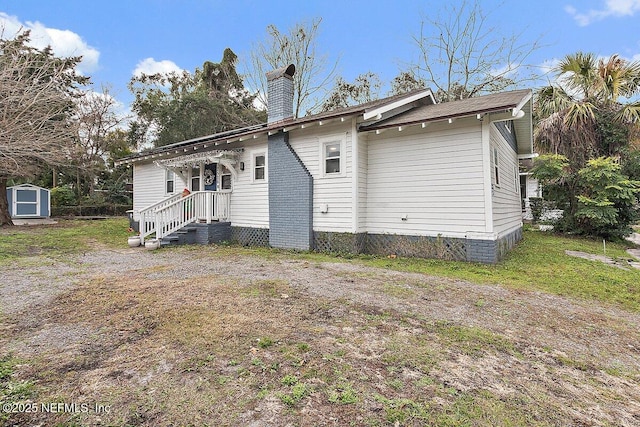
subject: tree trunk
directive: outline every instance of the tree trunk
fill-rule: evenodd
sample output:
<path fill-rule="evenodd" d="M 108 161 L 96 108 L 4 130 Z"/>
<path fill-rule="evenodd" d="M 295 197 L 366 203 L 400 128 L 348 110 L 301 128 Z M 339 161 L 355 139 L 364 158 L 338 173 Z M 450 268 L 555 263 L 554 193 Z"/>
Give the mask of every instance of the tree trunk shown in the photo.
<path fill-rule="evenodd" d="M 10 226 L 14 226 L 9 212 L 9 208 L 7 196 L 7 177 L 0 177 L 0 227 L 5 225 Z"/>
<path fill-rule="evenodd" d="M 81 198 L 81 186 L 80 171 L 78 168 L 76 171 L 76 189 L 78 204 L 80 204 Z"/>

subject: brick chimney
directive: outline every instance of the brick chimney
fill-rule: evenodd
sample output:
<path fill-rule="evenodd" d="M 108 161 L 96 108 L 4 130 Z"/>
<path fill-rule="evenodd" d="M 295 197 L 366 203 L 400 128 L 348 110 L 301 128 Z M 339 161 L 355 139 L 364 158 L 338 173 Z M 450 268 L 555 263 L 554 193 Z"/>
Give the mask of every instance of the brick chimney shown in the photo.
<path fill-rule="evenodd" d="M 266 74 L 268 85 L 267 104 L 268 124 L 286 120 L 293 118 L 293 99 L 294 95 L 293 80 L 293 76 L 295 72 L 295 67 L 292 63 L 291 65 L 274 70 Z"/>

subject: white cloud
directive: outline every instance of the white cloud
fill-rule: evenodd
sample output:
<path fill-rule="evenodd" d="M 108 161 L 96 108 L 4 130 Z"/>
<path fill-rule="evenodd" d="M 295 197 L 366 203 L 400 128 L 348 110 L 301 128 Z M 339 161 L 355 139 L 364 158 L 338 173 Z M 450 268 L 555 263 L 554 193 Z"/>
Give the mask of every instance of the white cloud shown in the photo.
<path fill-rule="evenodd" d="M 140 76 L 143 74 L 149 75 L 156 74 L 168 74 L 173 72 L 180 73 L 183 71 L 179 66 L 172 61 L 168 60 L 157 61 L 153 58 L 150 57 L 143 60 L 138 63 L 133 73 L 134 76 Z"/>
<path fill-rule="evenodd" d="M 4 38 L 13 38 L 19 31 L 30 30 L 30 45 L 36 48 L 41 49 L 51 45 L 54 54 L 60 57 L 81 56 L 82 60 L 77 67 L 78 72 L 82 74 L 86 74 L 96 70 L 98 67 L 100 52 L 86 43 L 81 36 L 69 30 L 63 30 L 47 27 L 39 21 L 22 23 L 17 17 L 0 12 L 0 32 Z"/>
<path fill-rule="evenodd" d="M 603 8 L 597 10 L 591 9 L 584 13 L 580 12 L 574 7 L 570 5 L 565 7 L 565 11 L 575 19 L 579 26 L 586 26 L 594 22 L 610 17 L 620 17 L 633 16 L 636 12 L 640 12 L 640 0 L 605 0 Z"/>

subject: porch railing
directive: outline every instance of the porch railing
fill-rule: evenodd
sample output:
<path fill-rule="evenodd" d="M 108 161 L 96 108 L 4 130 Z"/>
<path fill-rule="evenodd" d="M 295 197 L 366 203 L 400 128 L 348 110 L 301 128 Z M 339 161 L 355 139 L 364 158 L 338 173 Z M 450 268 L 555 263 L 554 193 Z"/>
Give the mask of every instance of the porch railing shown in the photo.
<path fill-rule="evenodd" d="M 139 211 L 139 232 L 142 243 L 144 243 L 144 239 L 155 232 L 155 211 L 163 208 L 171 204 L 180 199 L 183 196 L 179 193 L 172 196 L 170 196 Z"/>
<path fill-rule="evenodd" d="M 155 231 L 156 239 L 161 239 L 191 223 L 198 221 L 203 221 L 207 223 L 214 221 L 225 221 L 229 219 L 230 215 L 230 200 L 231 190 L 223 190 L 219 191 L 204 191 L 194 192 L 185 197 L 181 197 L 167 204 L 164 204 L 153 211 L 153 223 L 152 229 L 145 231 L 149 234 L 143 235 L 141 230 L 141 241 L 144 242 L 144 238 Z"/>

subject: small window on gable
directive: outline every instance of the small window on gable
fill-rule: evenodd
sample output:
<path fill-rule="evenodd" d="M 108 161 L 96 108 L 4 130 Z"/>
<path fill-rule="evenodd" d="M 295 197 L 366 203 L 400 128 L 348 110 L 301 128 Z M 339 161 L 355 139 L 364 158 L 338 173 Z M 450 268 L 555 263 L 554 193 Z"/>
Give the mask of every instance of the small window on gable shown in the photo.
<path fill-rule="evenodd" d="M 221 180 L 221 189 L 224 190 L 230 190 L 231 188 L 231 173 L 227 167 L 223 166 L 222 166 L 220 174 Z"/>
<path fill-rule="evenodd" d="M 499 165 L 499 152 L 497 147 L 493 147 L 493 177 L 494 183 L 496 186 L 500 186 Z"/>
<path fill-rule="evenodd" d="M 170 194 L 174 192 L 175 179 L 175 175 L 173 171 L 169 170 L 165 170 L 165 190 L 167 194 Z"/>
<path fill-rule="evenodd" d="M 254 170 L 253 181 L 264 181 L 266 178 L 266 157 L 264 153 L 256 153 L 253 158 Z"/>

